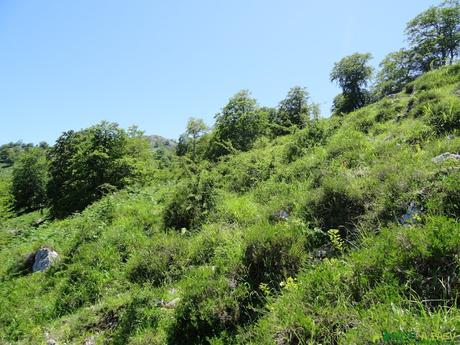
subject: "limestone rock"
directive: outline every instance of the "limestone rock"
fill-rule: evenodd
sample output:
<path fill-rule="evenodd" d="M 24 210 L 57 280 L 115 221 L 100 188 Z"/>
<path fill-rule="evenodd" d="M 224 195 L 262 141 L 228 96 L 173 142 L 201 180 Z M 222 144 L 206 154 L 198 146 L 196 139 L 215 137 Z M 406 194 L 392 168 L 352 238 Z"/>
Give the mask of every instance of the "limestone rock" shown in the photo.
<path fill-rule="evenodd" d="M 49 268 L 52 264 L 58 257 L 58 253 L 49 248 L 45 247 L 40 249 L 35 253 L 35 257 L 34 262 L 32 269 L 33 272 L 44 271 Z"/>
<path fill-rule="evenodd" d="M 439 163 L 443 162 L 448 159 L 453 159 L 460 160 L 460 154 L 454 154 L 449 152 L 445 152 L 433 158 L 432 157 L 432 162 L 435 163 Z"/>

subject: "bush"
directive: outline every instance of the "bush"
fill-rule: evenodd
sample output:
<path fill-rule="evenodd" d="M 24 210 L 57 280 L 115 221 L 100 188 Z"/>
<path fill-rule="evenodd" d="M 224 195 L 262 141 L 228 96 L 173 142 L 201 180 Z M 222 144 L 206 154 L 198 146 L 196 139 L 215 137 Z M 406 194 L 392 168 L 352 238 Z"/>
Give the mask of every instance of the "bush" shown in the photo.
<path fill-rule="evenodd" d="M 322 186 L 311 193 L 304 208 L 304 212 L 306 221 L 315 226 L 322 228 L 323 230 L 336 229 L 342 226 L 349 228 L 354 228 L 359 218 L 364 212 L 366 208 L 366 199 L 362 192 L 358 189 L 344 177 L 336 176 L 334 178 L 330 177 L 325 178 L 322 182 Z"/>
<path fill-rule="evenodd" d="M 305 246 L 305 238 L 302 233 L 291 230 L 285 226 L 278 226 L 255 227 L 246 242 L 246 247 L 243 258 L 243 263 L 248 282 L 251 289 L 260 293 L 261 291 L 261 284 L 265 284 L 269 288 L 274 291 L 280 290 L 280 283 L 290 277 L 294 277 L 300 269 L 306 259 Z"/>
<path fill-rule="evenodd" d="M 286 148 L 285 154 L 285 158 L 288 163 L 292 162 L 306 153 L 307 149 L 324 144 L 327 134 L 325 126 L 325 122 L 318 120 L 314 120 L 309 123 L 306 128 L 297 132 L 293 136 L 293 140 L 289 142 Z"/>
<path fill-rule="evenodd" d="M 429 218 L 426 225 L 419 226 L 415 229 L 404 227 L 393 228 L 385 230 L 380 236 L 378 240 L 372 237 L 366 241 L 364 245 L 367 249 L 353 255 L 353 259 L 356 263 L 354 269 L 360 289 L 368 289 L 382 283 L 382 278 L 388 282 L 397 281 L 405 294 L 409 296 L 415 293 L 427 304 L 433 306 L 457 303 L 460 289 L 460 279 L 458 269 L 458 256 L 460 252 L 460 234 L 457 230 L 459 224 L 454 220 L 443 217 Z"/>
<path fill-rule="evenodd" d="M 221 174 L 225 176 L 225 180 L 227 185 L 230 190 L 238 193 L 242 193 L 246 192 L 254 187 L 259 183 L 268 179 L 275 169 L 275 161 L 274 157 L 261 157 L 258 152 L 252 153 L 245 153 L 234 156 L 220 167 Z"/>
<path fill-rule="evenodd" d="M 460 131 L 460 99 L 456 96 L 448 96 L 437 102 L 432 102 L 425 106 L 425 113 L 427 117 L 428 122 L 435 130 L 438 134 L 453 133 Z"/>
<path fill-rule="evenodd" d="M 123 307 L 122 311 L 117 311 L 120 315 L 117 320 L 117 327 L 111 343 L 117 345 L 122 345 L 130 343 L 130 338 L 137 330 L 142 329 L 154 328 L 158 323 L 159 319 L 161 318 L 160 313 L 156 305 L 157 301 L 155 297 L 148 293 L 141 291 L 133 295 L 133 296 L 127 305 Z"/>
<path fill-rule="evenodd" d="M 248 293 L 247 288 L 243 285 L 234 285 L 224 276 L 217 277 L 213 274 L 212 269 L 203 267 L 192 272 L 182 287 L 184 294 L 175 312 L 174 322 L 170 328 L 168 339 L 170 344 L 208 344 L 211 337 L 234 333 L 238 324 L 242 322 L 244 318 L 244 310 L 242 303 L 247 297 Z"/>
<path fill-rule="evenodd" d="M 187 257 L 188 251 L 187 242 L 179 235 L 171 235 L 167 236 L 162 236 L 156 237 L 154 241 L 142 248 L 130 258 L 127 264 L 127 271 L 130 280 L 137 283 L 142 283 L 146 282 L 156 286 L 160 286 L 166 283 L 169 284 L 180 277 L 187 263 Z"/>
<path fill-rule="evenodd" d="M 196 229 L 201 225 L 215 205 L 216 201 L 216 192 L 215 187 L 216 183 L 214 177 L 208 173 L 203 172 L 192 178 L 185 180 L 178 184 L 170 202 L 165 207 L 163 217 L 164 224 L 166 228 L 172 228 L 178 230 L 183 228 L 190 229 Z"/>
<path fill-rule="evenodd" d="M 460 171 L 454 171 L 440 179 L 440 181 L 435 184 L 434 188 L 431 192 L 427 202 L 427 207 L 430 213 L 438 215 L 443 215 L 460 220 L 460 190 L 459 186 L 460 176 Z"/>

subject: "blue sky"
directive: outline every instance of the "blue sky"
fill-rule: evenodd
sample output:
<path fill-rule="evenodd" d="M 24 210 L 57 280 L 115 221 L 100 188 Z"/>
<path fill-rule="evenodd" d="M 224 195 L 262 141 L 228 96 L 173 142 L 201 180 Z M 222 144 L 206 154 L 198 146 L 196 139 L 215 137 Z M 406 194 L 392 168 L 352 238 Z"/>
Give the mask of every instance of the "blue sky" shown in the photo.
<path fill-rule="evenodd" d="M 440 1 L 416 0 L 324 0 L 320 1 L 296 0 L 170 0 L 75 0 L 0 0 L 0 144 L 21 139 L 26 142 L 46 141 L 52 143 L 64 130 L 85 128 L 102 120 L 114 121 L 126 128 L 134 123 L 147 132 L 175 139 L 182 133 L 189 116 L 202 117 L 210 126 L 214 121 L 213 117 L 234 93 L 241 89 L 249 89 L 261 105 L 274 106 L 284 98 L 290 87 L 298 85 L 307 87 L 313 101 L 321 104 L 323 116 L 328 116 L 332 98 L 340 91 L 329 80 L 329 73 L 335 61 L 354 52 L 372 52 L 375 66 L 388 53 L 405 45 L 403 32 L 406 22 L 425 9 Z"/>

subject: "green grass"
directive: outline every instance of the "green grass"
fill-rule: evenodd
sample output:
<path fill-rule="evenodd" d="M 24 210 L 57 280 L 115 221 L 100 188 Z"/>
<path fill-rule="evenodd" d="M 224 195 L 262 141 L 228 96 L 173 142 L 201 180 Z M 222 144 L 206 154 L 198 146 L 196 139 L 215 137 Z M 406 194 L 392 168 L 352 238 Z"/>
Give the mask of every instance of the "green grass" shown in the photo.
<path fill-rule="evenodd" d="M 98 344 L 382 344 L 384 333 L 415 333 L 419 339 L 460 342 L 460 314 L 458 300 L 460 293 L 460 189 L 459 160 L 432 163 L 432 158 L 444 152 L 460 153 L 458 92 L 460 80 L 460 66 L 456 65 L 425 74 L 395 97 L 384 99 L 341 118 L 321 119 L 313 126 L 283 137 L 259 140 L 253 150 L 227 157 L 216 163 L 191 164 L 175 158 L 157 174 L 151 186 L 130 188 L 105 197 L 81 213 L 62 220 L 36 223 L 47 214 L 38 212 L 14 216 L 8 209 L 8 188 L 10 168 L 0 168 L 0 339 L 0 344 L 46 344 L 46 336 L 68 344 L 81 344 L 92 335 Z M 31 274 L 27 258 L 42 246 L 52 247 L 60 256 L 56 264 L 46 272 Z M 401 225 L 399 221 L 412 201 L 423 211 L 412 224 Z M 280 210 L 289 213 L 287 221 L 274 217 Z M 176 306 L 167 308 L 172 300 Z"/>

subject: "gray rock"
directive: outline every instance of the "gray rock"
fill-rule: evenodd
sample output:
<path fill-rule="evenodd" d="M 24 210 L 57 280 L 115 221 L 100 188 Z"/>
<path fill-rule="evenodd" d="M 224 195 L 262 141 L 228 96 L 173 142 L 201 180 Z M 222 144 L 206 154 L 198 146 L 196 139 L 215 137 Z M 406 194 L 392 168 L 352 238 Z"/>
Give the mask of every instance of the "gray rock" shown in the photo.
<path fill-rule="evenodd" d="M 176 307 L 180 300 L 180 298 L 176 298 L 172 300 L 168 302 L 167 302 L 162 299 L 158 300 L 156 304 L 159 307 L 167 309 L 172 309 Z"/>
<path fill-rule="evenodd" d="M 460 154 L 454 154 L 447 152 L 445 152 L 433 158 L 432 157 L 432 162 L 435 163 L 439 163 L 443 162 L 448 159 L 453 159 L 460 160 Z"/>
<path fill-rule="evenodd" d="M 35 253 L 35 257 L 34 262 L 32 269 L 33 272 L 44 271 L 49 268 L 58 257 L 58 253 L 49 248 L 44 247 L 40 249 Z"/>
<path fill-rule="evenodd" d="M 45 340 L 47 345 L 58 345 L 58 342 L 47 332 L 45 332 Z"/>
<path fill-rule="evenodd" d="M 416 203 L 412 201 L 410 203 L 406 212 L 399 220 L 400 224 L 406 225 L 410 224 L 414 224 L 418 222 L 418 216 L 422 214 L 422 209 Z"/>
<path fill-rule="evenodd" d="M 270 219 L 273 222 L 287 221 L 290 215 L 288 211 L 284 210 L 280 210 L 271 214 Z"/>
<path fill-rule="evenodd" d="M 91 337 L 86 338 L 83 344 L 84 345 L 94 345 L 96 344 L 95 337 L 93 336 L 89 336 Z"/>

